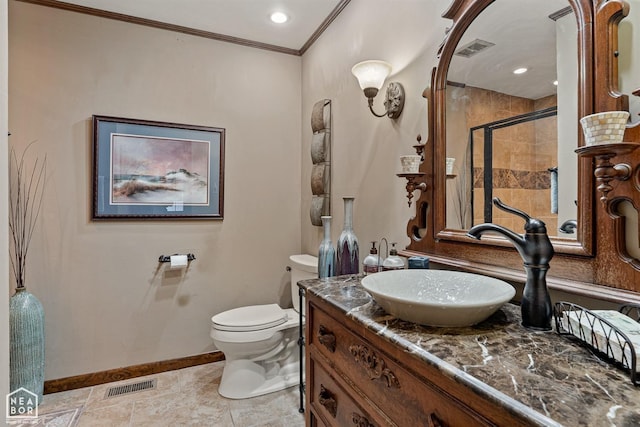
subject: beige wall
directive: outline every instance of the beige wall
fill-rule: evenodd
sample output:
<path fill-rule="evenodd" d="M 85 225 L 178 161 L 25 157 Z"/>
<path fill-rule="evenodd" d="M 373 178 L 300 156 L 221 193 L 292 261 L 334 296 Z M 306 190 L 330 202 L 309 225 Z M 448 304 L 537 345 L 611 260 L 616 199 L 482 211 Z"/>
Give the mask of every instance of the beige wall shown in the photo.
<path fill-rule="evenodd" d="M 637 70 L 640 70 L 640 0 L 626 0 L 630 7 L 628 16 L 620 22 L 619 43 L 619 79 L 620 91 L 625 94 L 629 95 L 631 118 L 632 122 L 637 124 L 640 123 L 640 98 L 630 95 L 632 91 L 640 88 L 640 75 Z"/>
<path fill-rule="evenodd" d="M 620 23 L 619 44 L 620 55 L 619 61 L 620 92 L 629 95 L 629 108 L 631 115 L 630 120 L 637 125 L 640 125 L 640 98 L 629 94 L 640 87 L 640 42 L 640 0 L 626 0 L 630 5 L 629 15 Z M 629 201 L 621 202 L 621 214 L 625 216 L 625 227 L 627 231 L 626 246 L 628 254 L 640 260 L 640 231 L 638 217 L 638 213 Z"/>
<path fill-rule="evenodd" d="M 332 211 L 333 221 L 332 240 L 336 243 L 344 220 L 342 196 L 355 195 L 354 214 L 354 230 L 359 240 L 361 261 L 366 255 L 371 241 L 385 237 L 403 249 L 409 242 L 406 232 L 406 225 L 409 218 L 415 214 L 415 204 L 408 209 L 405 188 L 406 182 L 396 176 L 400 169 L 399 156 L 403 154 L 416 154 L 412 147 L 416 142 L 416 134 L 422 134 L 424 143 L 427 134 L 426 104 L 421 94 L 430 83 L 431 68 L 436 65 L 436 51 L 445 33 L 445 25 L 449 22 L 439 17 L 450 3 L 446 0 L 426 2 L 415 0 L 403 1 L 400 7 L 397 2 L 385 0 L 353 0 L 303 57 L 302 76 L 302 135 L 303 147 L 301 193 L 302 247 L 304 251 L 315 252 L 322 238 L 321 228 L 312 226 L 309 219 L 309 208 L 311 200 L 310 180 L 311 162 L 309 151 L 311 136 L 309 120 L 312 107 L 317 100 L 327 98 L 332 100 L 333 127 L 332 176 Z M 350 71 L 354 64 L 365 59 L 381 59 L 392 63 L 395 73 L 386 81 L 398 81 L 405 87 L 406 103 L 401 117 L 395 121 L 386 118 L 376 118 L 368 110 L 367 101 Z M 380 114 L 383 110 L 384 94 L 382 90 L 375 100 L 374 108 Z"/>
<path fill-rule="evenodd" d="M 43 214 L 29 253 L 27 287 L 43 302 L 46 319 L 46 379 L 51 379 L 191 355 L 214 350 L 209 334 L 211 315 L 239 305 L 276 302 L 291 306 L 286 267 L 289 255 L 300 251 L 300 140 L 301 58 L 19 2 L 9 2 L 9 101 L 11 141 L 19 149 L 37 139 L 36 152 L 48 156 L 48 182 Z M 95 114 L 221 127 L 226 128 L 224 221 L 91 221 L 91 115 Z M 158 255 L 193 252 L 197 258 L 183 277 L 168 273 L 157 263 Z"/>
<path fill-rule="evenodd" d="M 471 204 L 471 193 L 470 182 L 472 178 L 469 170 L 471 161 L 469 157 L 470 152 L 469 141 L 469 126 L 467 122 L 467 110 L 470 100 L 466 93 L 466 87 L 447 86 L 445 93 L 446 97 L 446 116 L 447 120 L 446 133 L 446 156 L 455 159 L 454 166 L 454 176 L 446 179 L 446 227 L 452 229 L 463 229 L 470 228 L 472 219 Z M 453 122 L 456 126 L 450 126 Z"/>
<path fill-rule="evenodd" d="M 8 83 L 7 70 L 8 48 L 7 38 L 8 34 L 8 10 L 6 1 L 0 0 L 0 183 L 5 183 L 8 177 L 7 166 L 8 98 Z M 8 308 L 9 289 L 8 232 L 8 211 L 6 203 L 0 203 L 0 304 Z M 0 310 L 0 397 L 4 397 L 9 391 L 9 316 L 8 309 Z M 8 185 L 0 184 L 0 200 L 8 200 Z M 4 416 L 0 416 L 0 425 L 6 425 Z"/>
<path fill-rule="evenodd" d="M 582 132 L 578 120 L 578 88 L 575 82 L 575 72 L 578 68 L 578 58 L 576 41 L 577 35 L 577 30 L 574 13 L 556 20 L 556 42 L 557 76 L 559 82 L 568 81 L 572 84 L 559 84 L 557 88 L 558 108 L 558 131 L 557 135 L 558 145 L 558 224 L 563 224 L 566 220 L 578 219 L 576 202 L 578 193 L 578 162 L 575 155 L 575 145 L 565 141 L 578 141 L 578 132 Z M 564 235 L 565 238 L 573 235 Z"/>

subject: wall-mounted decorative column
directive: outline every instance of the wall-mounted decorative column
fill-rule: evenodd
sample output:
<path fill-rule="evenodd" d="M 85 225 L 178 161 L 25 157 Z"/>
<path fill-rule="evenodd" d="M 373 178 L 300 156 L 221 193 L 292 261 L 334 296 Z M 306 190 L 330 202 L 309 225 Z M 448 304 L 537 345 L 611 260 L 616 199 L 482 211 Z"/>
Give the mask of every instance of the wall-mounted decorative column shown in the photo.
<path fill-rule="evenodd" d="M 310 211 L 310 215 L 311 223 L 316 226 L 322 226 L 322 222 L 321 217 L 331 215 L 330 203 L 331 174 L 331 100 L 327 99 L 323 99 L 315 103 L 313 108 L 311 118 L 312 136 L 311 151 L 312 165 L 311 181 L 312 199 Z"/>

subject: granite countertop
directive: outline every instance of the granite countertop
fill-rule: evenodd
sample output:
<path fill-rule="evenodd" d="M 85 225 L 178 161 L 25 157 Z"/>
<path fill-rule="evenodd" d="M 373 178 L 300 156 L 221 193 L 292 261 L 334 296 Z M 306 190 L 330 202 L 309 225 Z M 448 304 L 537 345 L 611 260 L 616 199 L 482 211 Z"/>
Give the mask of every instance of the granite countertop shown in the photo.
<path fill-rule="evenodd" d="M 357 322 L 362 324 L 388 341 L 404 348 L 407 353 L 436 367 L 442 372 L 497 404 L 506 408 L 535 424 L 547 426 L 554 425 L 579 426 L 640 426 L 640 387 L 633 386 L 628 373 L 602 360 L 568 336 L 561 336 L 554 332 L 538 332 L 528 330 L 521 326 L 520 306 L 507 304 L 487 320 L 473 327 L 457 328 L 438 328 L 419 325 L 401 320 L 387 313 L 377 304 L 360 284 L 361 276 L 353 275 L 301 281 L 298 285 L 308 293 L 322 298 Z"/>

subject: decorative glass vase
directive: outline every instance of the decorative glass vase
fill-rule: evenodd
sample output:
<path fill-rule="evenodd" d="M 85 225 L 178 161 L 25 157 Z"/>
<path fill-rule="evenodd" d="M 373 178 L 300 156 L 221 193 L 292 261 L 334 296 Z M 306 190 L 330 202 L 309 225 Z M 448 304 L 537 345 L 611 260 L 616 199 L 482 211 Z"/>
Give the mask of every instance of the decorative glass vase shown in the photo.
<path fill-rule="evenodd" d="M 354 197 L 344 197 L 344 226 L 337 244 L 337 275 L 356 274 L 359 272 L 359 251 L 358 240 L 353 230 L 353 209 Z"/>
<path fill-rule="evenodd" d="M 38 404 L 42 403 L 44 382 L 45 353 L 44 328 L 44 313 L 42 305 L 37 298 L 23 287 L 18 287 L 15 294 L 10 298 L 10 392 L 23 388 L 38 396 Z"/>
<path fill-rule="evenodd" d="M 319 277 L 324 278 L 334 276 L 336 272 L 336 253 L 331 240 L 331 216 L 321 216 L 321 219 L 324 231 L 324 237 L 319 247 L 318 256 L 318 269 Z"/>

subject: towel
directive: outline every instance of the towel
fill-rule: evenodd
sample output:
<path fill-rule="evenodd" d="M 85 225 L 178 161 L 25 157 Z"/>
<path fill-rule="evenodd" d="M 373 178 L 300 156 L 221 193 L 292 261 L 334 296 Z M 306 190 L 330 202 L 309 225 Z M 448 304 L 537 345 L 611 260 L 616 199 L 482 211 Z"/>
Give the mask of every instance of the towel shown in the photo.
<path fill-rule="evenodd" d="M 550 171 L 550 196 L 551 214 L 558 214 L 558 172 L 557 167 L 547 169 Z"/>

